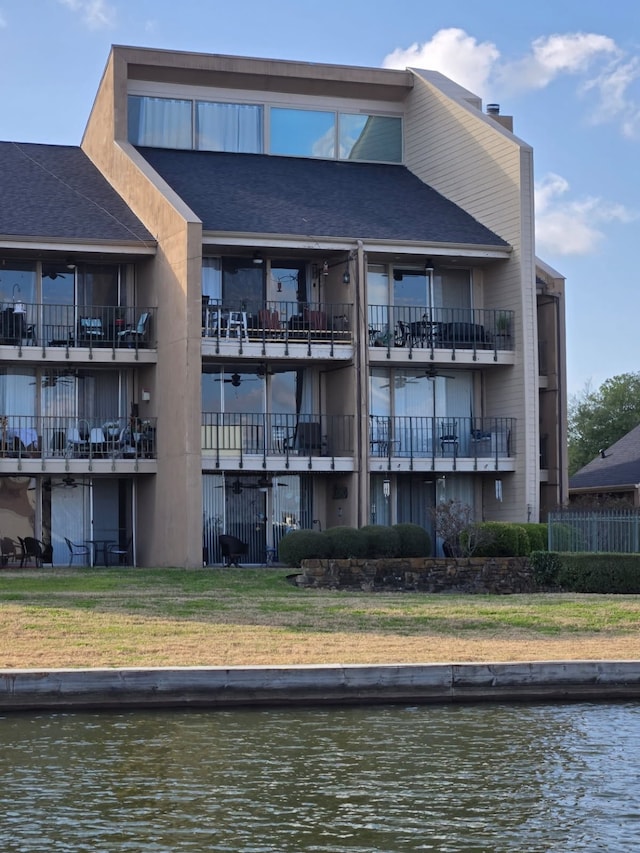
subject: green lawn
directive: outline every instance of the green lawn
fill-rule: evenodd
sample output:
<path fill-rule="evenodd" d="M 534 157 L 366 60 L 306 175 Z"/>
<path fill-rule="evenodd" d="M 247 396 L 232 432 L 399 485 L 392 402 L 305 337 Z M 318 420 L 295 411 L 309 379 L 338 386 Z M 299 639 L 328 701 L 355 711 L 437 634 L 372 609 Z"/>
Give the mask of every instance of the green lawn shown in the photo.
<path fill-rule="evenodd" d="M 5 570 L 0 571 L 0 663 L 2 667 L 124 665 L 218 665 L 284 663 L 415 662 L 460 659 L 510 660 L 542 658 L 640 657 L 637 639 L 640 626 L 640 597 L 566 594 L 498 596 L 402 593 L 374 593 L 299 589 L 288 581 L 285 569 L 77 569 Z"/>

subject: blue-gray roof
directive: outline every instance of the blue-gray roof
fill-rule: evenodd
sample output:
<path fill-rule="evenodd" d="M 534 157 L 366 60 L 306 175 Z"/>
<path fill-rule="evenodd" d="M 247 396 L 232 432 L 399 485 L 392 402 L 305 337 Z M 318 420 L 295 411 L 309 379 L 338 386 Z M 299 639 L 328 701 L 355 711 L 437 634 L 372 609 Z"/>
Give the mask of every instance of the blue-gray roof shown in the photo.
<path fill-rule="evenodd" d="M 598 456 L 569 478 L 569 489 L 583 489 L 602 490 L 613 487 L 634 485 L 640 483 L 640 425 L 638 425 Z"/>
<path fill-rule="evenodd" d="M 24 143 L 0 142 L 0 235 L 64 241 L 141 242 L 146 245 L 155 243 L 152 236 L 79 147 Z"/>
<path fill-rule="evenodd" d="M 261 155 L 140 148 L 140 152 L 201 220 L 205 231 L 403 241 L 426 243 L 451 243 L 506 248 L 508 244 L 458 206 L 421 181 L 405 167 L 397 165 L 358 163 Z"/>

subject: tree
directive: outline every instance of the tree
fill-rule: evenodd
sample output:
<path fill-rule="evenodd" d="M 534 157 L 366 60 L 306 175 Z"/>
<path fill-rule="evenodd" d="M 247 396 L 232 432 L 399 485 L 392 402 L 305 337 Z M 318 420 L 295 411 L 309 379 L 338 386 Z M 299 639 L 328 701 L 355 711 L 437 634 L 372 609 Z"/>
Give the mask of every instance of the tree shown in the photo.
<path fill-rule="evenodd" d="M 573 397 L 569 403 L 568 422 L 568 443 L 569 475 L 573 474 L 597 456 L 601 451 L 612 445 L 640 423 L 640 372 L 622 374 L 608 379 L 594 392 L 588 383 L 580 394 Z"/>

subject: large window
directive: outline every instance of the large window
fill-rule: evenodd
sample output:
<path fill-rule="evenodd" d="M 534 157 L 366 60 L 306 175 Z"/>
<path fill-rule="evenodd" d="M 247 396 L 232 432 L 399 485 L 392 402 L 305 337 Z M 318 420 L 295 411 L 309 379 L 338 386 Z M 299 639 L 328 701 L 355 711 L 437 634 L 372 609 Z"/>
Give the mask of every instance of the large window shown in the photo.
<path fill-rule="evenodd" d="M 189 149 L 193 147 L 192 138 L 192 101 L 166 98 L 129 96 L 128 103 L 128 139 L 134 145 L 180 149 Z"/>
<path fill-rule="evenodd" d="M 324 109 L 320 110 L 273 106 L 267 111 L 264 104 L 249 104 L 131 95 L 128 100 L 128 140 L 135 145 L 180 149 L 191 149 L 244 153 L 265 153 L 277 155 L 394 163 L 402 162 L 402 117 Z"/>
<path fill-rule="evenodd" d="M 255 105 L 207 102 L 196 102 L 196 132 L 195 147 L 202 150 L 247 153 L 263 153 L 263 111 L 261 106 Z"/>

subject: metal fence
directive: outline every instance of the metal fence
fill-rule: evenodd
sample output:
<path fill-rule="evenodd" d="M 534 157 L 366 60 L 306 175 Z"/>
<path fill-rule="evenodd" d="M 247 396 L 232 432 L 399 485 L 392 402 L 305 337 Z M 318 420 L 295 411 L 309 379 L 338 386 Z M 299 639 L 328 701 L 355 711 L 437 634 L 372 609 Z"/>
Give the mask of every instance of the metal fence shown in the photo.
<path fill-rule="evenodd" d="M 597 512 L 589 511 L 560 511 L 548 514 L 548 546 L 550 551 L 577 552 L 599 552 L 636 553 L 640 552 L 640 512 L 633 510 L 605 510 Z"/>

